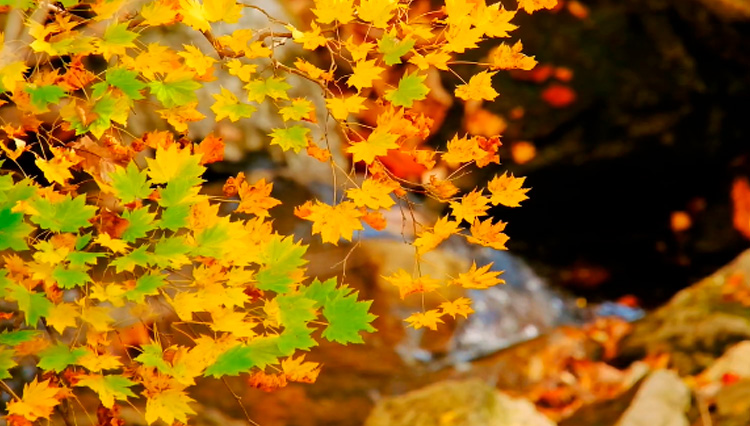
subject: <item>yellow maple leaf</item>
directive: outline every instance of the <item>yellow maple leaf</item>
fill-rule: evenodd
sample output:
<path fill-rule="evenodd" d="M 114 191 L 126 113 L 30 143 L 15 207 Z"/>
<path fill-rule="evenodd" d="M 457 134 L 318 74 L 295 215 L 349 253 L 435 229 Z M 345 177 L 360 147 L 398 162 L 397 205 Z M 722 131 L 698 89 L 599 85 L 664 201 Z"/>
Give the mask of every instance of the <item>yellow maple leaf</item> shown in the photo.
<path fill-rule="evenodd" d="M 153 80 L 156 74 L 168 74 L 181 67 L 180 58 L 175 51 L 165 46 L 155 43 L 151 43 L 147 45 L 146 49 L 141 51 L 134 59 L 126 56 L 121 58 L 123 64 L 140 72 L 146 79 Z"/>
<path fill-rule="evenodd" d="M 445 322 L 440 318 L 443 314 L 442 312 L 436 309 L 428 310 L 429 311 L 415 313 L 405 319 L 406 322 L 415 329 L 426 327 L 432 330 L 437 330 L 437 325 Z"/>
<path fill-rule="evenodd" d="M 296 68 L 309 76 L 313 79 L 321 79 L 325 81 L 332 81 L 332 71 L 326 71 L 317 67 L 311 63 L 299 57 L 294 64 Z"/>
<path fill-rule="evenodd" d="M 120 239 L 112 238 L 109 234 L 105 233 L 100 233 L 94 241 L 97 244 L 110 250 L 115 253 L 124 253 L 128 251 L 129 247 L 128 243 Z"/>
<path fill-rule="evenodd" d="M 123 7 L 124 0 L 98 0 L 91 5 L 91 9 L 96 15 L 93 19 L 96 21 L 102 21 L 110 18 L 118 11 Z"/>
<path fill-rule="evenodd" d="M 236 210 L 238 212 L 252 214 L 262 218 L 269 216 L 268 210 L 280 204 L 280 201 L 270 196 L 273 188 L 273 183 L 266 183 L 265 177 L 254 184 L 250 185 L 245 181 L 241 182 L 238 189 L 238 194 L 240 198 L 240 203 Z"/>
<path fill-rule="evenodd" d="M 236 76 L 242 81 L 246 83 L 250 82 L 252 78 L 252 75 L 256 73 L 257 69 L 257 65 L 253 64 L 244 64 L 238 59 L 232 59 L 226 64 L 229 74 Z"/>
<path fill-rule="evenodd" d="M 393 275 L 382 278 L 399 288 L 400 297 L 402 300 L 407 296 L 416 293 L 424 293 L 432 291 L 440 287 L 440 281 L 432 278 L 427 275 L 423 275 L 415 279 L 407 272 L 402 269 L 398 269 Z"/>
<path fill-rule="evenodd" d="M 179 0 L 180 9 L 180 13 L 182 16 L 182 22 L 187 25 L 198 31 L 205 32 L 210 31 L 211 27 L 209 22 L 206 18 L 204 13 L 203 6 L 198 0 Z"/>
<path fill-rule="evenodd" d="M 4 91 L 14 91 L 16 84 L 25 80 L 24 75 L 28 68 L 24 61 L 20 60 L 3 65 L 0 69 L 0 83 L 2 86 Z"/>
<path fill-rule="evenodd" d="M 168 25 L 176 22 L 179 9 L 172 0 L 156 0 L 142 7 L 140 11 L 141 16 L 144 18 L 142 25 L 149 26 L 153 26 Z"/>
<path fill-rule="evenodd" d="M 449 25 L 448 29 L 445 33 L 445 37 L 448 42 L 443 47 L 444 50 L 457 53 L 463 53 L 468 49 L 473 49 L 478 47 L 478 43 L 482 40 L 483 30 L 478 28 L 472 28 L 471 24 L 467 19 L 456 25 Z"/>
<path fill-rule="evenodd" d="M 526 178 L 525 177 L 517 178 L 510 174 L 506 171 L 503 175 L 495 176 L 488 184 L 488 188 L 491 194 L 490 202 L 494 205 L 501 204 L 508 207 L 519 207 L 521 201 L 528 199 L 527 192 L 531 189 L 522 187 Z"/>
<path fill-rule="evenodd" d="M 393 187 L 377 180 L 367 179 L 362 183 L 361 187 L 347 190 L 346 194 L 354 203 L 358 207 L 367 207 L 374 210 L 382 208 L 388 208 L 394 205 L 395 201 L 391 198 L 390 194 L 393 190 Z"/>
<path fill-rule="evenodd" d="M 247 50 L 249 41 L 251 40 L 254 34 L 253 30 L 244 28 L 233 31 L 230 35 L 219 36 L 217 39 L 221 46 L 230 48 L 235 53 L 239 55 L 243 54 Z"/>
<path fill-rule="evenodd" d="M 476 27 L 483 32 L 486 36 L 494 38 L 509 37 L 508 32 L 513 31 L 519 27 L 508 22 L 515 17 L 516 11 L 508 11 L 503 8 L 500 1 L 489 6 L 485 6 L 483 2 L 478 2 L 478 7 L 475 13 L 479 18 L 475 20 Z"/>
<path fill-rule="evenodd" d="M 250 59 L 261 58 L 266 58 L 270 57 L 273 51 L 265 45 L 263 41 L 253 41 L 248 47 L 245 52 L 245 57 Z"/>
<path fill-rule="evenodd" d="M 447 152 L 443 153 L 442 156 L 443 161 L 456 165 L 462 163 L 467 163 L 475 160 L 484 154 L 478 147 L 474 140 L 465 136 L 460 139 L 457 134 L 447 143 Z"/>
<path fill-rule="evenodd" d="M 545 9 L 550 9 L 554 8 L 557 4 L 559 0 L 518 0 L 518 8 L 524 10 L 530 14 L 538 10 Z"/>
<path fill-rule="evenodd" d="M 333 117 L 338 120 L 346 120 L 349 114 L 356 114 L 366 108 L 363 104 L 366 98 L 356 95 L 351 96 L 338 98 L 339 97 L 326 99 L 326 105 Z"/>
<path fill-rule="evenodd" d="M 449 220 L 449 216 L 445 216 L 437 220 L 431 231 L 425 231 L 421 232 L 414 242 L 413 244 L 417 249 L 418 254 L 422 255 L 432 250 L 445 240 L 459 231 L 459 223 L 454 221 Z"/>
<path fill-rule="evenodd" d="M 353 73 L 348 77 L 347 84 L 350 86 L 356 87 L 359 92 L 363 88 L 372 87 L 372 81 L 381 79 L 380 74 L 386 69 L 375 65 L 375 59 L 370 60 L 363 60 L 354 64 L 353 69 Z"/>
<path fill-rule="evenodd" d="M 114 319 L 110 316 L 111 308 L 100 306 L 94 306 L 92 307 L 84 307 L 84 308 L 81 314 L 81 319 L 93 327 L 98 332 L 105 332 L 111 330 L 111 324 L 114 323 Z"/>
<path fill-rule="evenodd" d="M 451 301 L 444 302 L 439 305 L 443 315 L 449 315 L 453 318 L 456 318 L 457 315 L 461 315 L 465 318 L 474 311 L 471 307 L 472 300 L 465 297 L 461 297 L 451 302 Z"/>
<path fill-rule="evenodd" d="M 376 157 L 386 155 L 389 149 L 394 149 L 398 148 L 397 140 L 399 136 L 391 133 L 379 127 L 370 134 L 366 140 L 354 144 L 347 149 L 347 152 L 352 154 L 354 162 L 363 161 L 368 164 L 373 163 Z"/>
<path fill-rule="evenodd" d="M 359 62 L 366 58 L 368 54 L 375 46 L 375 44 L 371 42 L 365 42 L 363 41 L 359 43 L 355 43 L 353 36 L 351 36 L 344 42 L 344 46 L 350 53 L 354 62 Z"/>
<path fill-rule="evenodd" d="M 242 16 L 243 5 L 238 3 L 236 0 L 204 0 L 202 5 L 203 15 L 209 22 L 214 22 L 221 21 L 229 23 L 237 23 Z"/>
<path fill-rule="evenodd" d="M 310 26 L 312 30 L 303 32 L 299 30 L 295 27 L 290 25 L 285 27 L 290 31 L 295 42 L 303 45 L 303 49 L 310 50 L 314 50 L 321 46 L 325 46 L 329 40 L 326 37 L 322 35 L 321 28 L 313 21 Z"/>
<path fill-rule="evenodd" d="M 441 50 L 434 50 L 424 55 L 416 53 L 407 61 L 414 64 L 421 70 L 427 70 L 431 65 L 442 70 L 448 70 L 448 66 L 447 64 L 452 58 L 450 54 Z"/>
<path fill-rule="evenodd" d="M 172 126 L 178 133 L 186 133 L 188 130 L 188 123 L 199 121 L 205 118 L 206 116 L 197 110 L 198 102 L 196 101 L 183 105 L 181 105 L 166 109 L 157 110 L 156 112 Z"/>
<path fill-rule="evenodd" d="M 145 418 L 149 425 L 160 419 L 170 425 L 177 420 L 183 423 L 188 423 L 187 415 L 193 415 L 197 413 L 188 405 L 196 401 L 189 397 L 183 390 L 172 388 L 168 388 L 159 392 L 143 392 L 147 395 Z"/>
<path fill-rule="evenodd" d="M 452 283 L 467 289 L 485 289 L 495 285 L 505 283 L 504 280 L 497 278 L 504 271 L 489 271 L 493 263 L 490 263 L 480 268 L 479 269 L 474 261 L 469 271 L 465 273 L 460 273 L 458 278 L 454 279 Z"/>
<path fill-rule="evenodd" d="M 317 201 L 314 205 L 310 203 L 304 206 L 307 210 L 306 214 L 302 217 L 313 222 L 312 229 L 312 234 L 320 234 L 322 241 L 331 243 L 337 245 L 341 238 L 351 242 L 354 231 L 364 229 L 359 219 L 363 214 L 352 201 L 345 201 L 333 206 Z"/>
<path fill-rule="evenodd" d="M 8 414 L 21 416 L 30 422 L 36 421 L 40 418 L 44 418 L 49 419 L 54 409 L 60 402 L 57 396 L 62 388 L 51 386 L 49 380 L 38 382 L 35 377 L 34 380 L 24 385 L 22 396 L 20 400 L 13 400 L 8 403 L 7 408 Z"/>
<path fill-rule="evenodd" d="M 366 22 L 370 22 L 375 27 L 385 29 L 392 18 L 398 6 L 398 1 L 394 0 L 361 0 L 359 6 L 357 6 L 358 17 Z"/>
<path fill-rule="evenodd" d="M 288 381 L 307 383 L 314 383 L 319 375 L 321 367 L 319 363 L 313 362 L 304 362 L 305 356 L 304 354 L 296 358 L 292 356 L 281 361 L 281 367 Z"/>
<path fill-rule="evenodd" d="M 247 319 L 245 312 L 234 311 L 232 308 L 218 308 L 211 310 L 212 321 L 210 325 L 211 329 L 217 332 L 225 332 L 230 333 L 237 338 L 252 338 L 258 334 L 252 329 L 259 324 L 251 319 Z M 237 289 L 241 292 L 243 290 Z"/>
<path fill-rule="evenodd" d="M 119 357 L 115 355 L 108 353 L 99 354 L 92 351 L 88 350 L 86 354 L 79 358 L 76 363 L 82 366 L 92 372 L 100 372 L 105 370 L 120 369 L 123 365 Z"/>
<path fill-rule="evenodd" d="M 177 144 L 173 144 L 166 148 L 159 146 L 156 151 L 156 155 L 154 159 L 148 158 L 146 160 L 148 164 L 148 169 L 147 173 L 154 183 L 159 184 L 166 183 L 178 176 L 187 168 L 198 170 L 205 170 L 204 166 L 198 166 L 202 156 L 192 154 L 189 149 L 179 149 Z"/>
<path fill-rule="evenodd" d="M 206 74 L 213 66 L 216 61 L 214 58 L 204 55 L 202 51 L 193 45 L 184 45 L 183 43 L 184 52 L 179 52 L 176 54 L 185 60 L 185 65 L 195 71 L 197 75 L 201 76 Z"/>
<path fill-rule="evenodd" d="M 472 76 L 467 84 L 463 84 L 456 87 L 455 94 L 458 97 L 465 100 L 485 100 L 492 101 L 499 95 L 492 86 L 491 77 L 496 73 L 494 72 L 483 71 Z"/>
<path fill-rule="evenodd" d="M 493 224 L 491 218 L 484 220 L 483 222 L 476 218 L 470 229 L 471 235 L 467 237 L 467 242 L 478 244 L 484 246 L 493 248 L 497 250 L 507 250 L 505 243 L 510 239 L 506 234 L 502 233 L 506 226 L 505 222 L 500 221 L 496 224 Z"/>
<path fill-rule="evenodd" d="M 524 47 L 519 39 L 513 46 L 504 43 L 492 50 L 489 56 L 490 65 L 492 69 L 501 69 L 512 70 L 514 69 L 529 70 L 533 69 L 537 63 L 533 56 L 530 57 L 525 55 L 521 52 Z"/>
<path fill-rule="evenodd" d="M 470 223 L 473 223 L 475 218 L 478 217 L 485 216 L 489 207 L 490 200 L 482 195 L 483 192 L 475 190 L 463 196 L 460 201 L 454 201 L 450 202 L 452 213 L 459 223 L 463 220 L 465 220 Z"/>
<path fill-rule="evenodd" d="M 80 314 L 80 308 L 71 303 L 63 303 L 65 302 L 58 304 L 51 307 L 46 318 L 47 325 L 51 326 L 57 331 L 62 334 L 67 327 L 77 327 L 77 319 Z"/>
<path fill-rule="evenodd" d="M 40 157 L 35 160 L 35 164 L 43 173 L 46 179 L 50 182 L 55 182 L 61 185 L 66 185 L 67 181 L 73 177 L 70 171 L 71 166 L 77 164 L 62 156 L 57 156 L 48 161 Z"/>
<path fill-rule="evenodd" d="M 341 24 L 345 24 L 354 19 L 354 15 L 353 0 L 315 0 L 315 8 L 311 10 L 316 15 L 318 23 L 325 24 L 329 24 L 337 20 Z"/>

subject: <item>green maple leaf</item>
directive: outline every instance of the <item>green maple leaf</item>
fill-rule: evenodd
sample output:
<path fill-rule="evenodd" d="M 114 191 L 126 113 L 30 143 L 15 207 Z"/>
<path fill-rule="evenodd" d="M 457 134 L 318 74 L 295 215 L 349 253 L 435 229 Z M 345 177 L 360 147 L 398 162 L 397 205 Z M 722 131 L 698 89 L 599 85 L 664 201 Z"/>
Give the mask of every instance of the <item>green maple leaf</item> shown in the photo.
<path fill-rule="evenodd" d="M 345 294 L 352 290 L 348 288 L 340 288 L 333 297 L 327 299 L 323 308 L 323 316 L 328 320 L 328 325 L 321 335 L 326 339 L 344 344 L 351 343 L 361 343 L 364 341 L 358 332 L 365 331 L 372 332 L 376 330 L 369 324 L 377 317 L 369 313 L 369 309 L 372 301 L 357 301 L 358 291 L 348 295 Z"/>
<path fill-rule="evenodd" d="M 298 349 L 303 350 L 307 350 L 319 344 L 310 335 L 316 330 L 305 325 L 295 325 L 290 327 L 285 327 L 283 331 L 278 338 L 278 348 L 283 356 L 288 356 L 293 354 Z"/>
<path fill-rule="evenodd" d="M 4 348 L 0 347 L 0 380 L 11 378 L 12 376 L 9 371 L 9 370 L 18 364 L 12 359 L 15 353 L 12 349 Z"/>
<path fill-rule="evenodd" d="M 148 85 L 151 91 L 166 108 L 170 108 L 186 104 L 198 100 L 195 91 L 203 87 L 200 83 L 188 77 L 170 82 L 155 81 L 149 82 Z"/>
<path fill-rule="evenodd" d="M 172 371 L 172 367 L 163 359 L 163 351 L 161 345 L 157 343 L 152 343 L 141 346 L 142 353 L 133 359 L 148 367 L 154 367 L 158 370 L 164 373 L 169 373 Z"/>
<path fill-rule="evenodd" d="M 158 241 L 154 249 L 153 257 L 153 261 L 158 267 L 163 268 L 169 266 L 172 262 L 174 260 L 180 259 L 190 252 L 190 248 L 183 237 L 170 237 L 168 238 L 164 238 Z"/>
<path fill-rule="evenodd" d="M 6 209 L 0 209 L 0 251 L 9 248 L 18 251 L 26 250 L 28 247 L 26 239 L 33 230 L 33 227 L 28 224 L 24 221 L 24 214 L 12 212 L 10 208 Z"/>
<path fill-rule="evenodd" d="M 211 109 L 216 115 L 216 121 L 220 121 L 224 118 L 229 118 L 231 122 L 235 122 L 242 118 L 250 118 L 257 108 L 248 104 L 241 103 L 232 92 L 222 87 L 221 90 L 221 94 L 214 94 L 212 95 L 216 101 L 211 107 Z"/>
<path fill-rule="evenodd" d="M 427 94 L 429 93 L 429 88 L 423 83 L 427 75 L 419 75 L 414 73 L 403 76 L 399 82 L 398 88 L 389 90 L 386 93 L 385 98 L 391 102 L 394 106 L 412 107 L 414 101 L 425 99 Z"/>
<path fill-rule="evenodd" d="M 137 280 L 134 288 L 125 292 L 124 296 L 129 300 L 139 303 L 143 303 L 145 296 L 152 295 L 158 295 L 159 293 L 158 289 L 167 284 L 164 276 L 158 273 L 149 274 L 140 276 Z"/>
<path fill-rule="evenodd" d="M 283 129 L 273 129 L 272 133 L 268 135 L 272 137 L 271 145 L 278 145 L 285 151 L 292 149 L 295 153 L 299 153 L 301 149 L 305 148 L 308 144 L 308 137 L 309 129 L 300 125 L 296 125 Z"/>
<path fill-rule="evenodd" d="M 54 85 L 39 86 L 33 85 L 29 85 L 24 89 L 30 96 L 31 103 L 37 108 L 44 111 L 47 109 L 47 105 L 51 103 L 55 104 L 59 103 L 62 98 L 66 96 L 66 93 L 64 89 L 58 86 Z"/>
<path fill-rule="evenodd" d="M 177 205 L 171 206 L 163 210 L 160 220 L 160 227 L 173 231 L 177 231 L 181 228 L 187 227 L 188 223 L 188 216 L 190 212 L 190 206 L 186 204 Z"/>
<path fill-rule="evenodd" d="M 147 85 L 136 78 L 140 75 L 137 71 L 133 71 L 122 68 L 111 68 L 106 71 L 105 81 L 97 83 L 91 86 L 93 90 L 91 97 L 98 98 L 104 94 L 108 87 L 114 87 L 120 90 L 131 100 L 139 100 L 144 98 L 141 92 Z"/>
<path fill-rule="evenodd" d="M 139 34 L 128 30 L 128 22 L 122 22 L 122 23 L 111 25 L 106 29 L 99 45 L 100 52 L 104 54 L 106 60 L 112 55 L 124 54 L 127 48 L 132 48 L 137 46 L 132 42 L 139 36 Z"/>
<path fill-rule="evenodd" d="M 53 270 L 51 275 L 53 279 L 55 279 L 60 288 L 65 289 L 71 289 L 78 286 L 82 286 L 86 283 L 92 281 L 90 277 L 85 270 L 74 268 L 67 268 L 59 263 Z"/>
<path fill-rule="evenodd" d="M 37 336 L 40 332 L 36 330 L 18 330 L 8 332 L 0 333 L 0 345 L 15 346 L 24 342 L 31 340 Z"/>
<path fill-rule="evenodd" d="M 157 225 L 154 221 L 156 214 L 154 213 L 150 213 L 147 205 L 139 208 L 131 210 L 127 210 L 122 213 L 122 218 L 128 220 L 128 225 L 121 237 L 122 240 L 132 243 L 141 238 L 146 237 L 149 232 L 157 227 Z"/>
<path fill-rule="evenodd" d="M 315 301 L 306 297 L 301 293 L 276 296 L 274 300 L 278 303 L 279 311 L 279 323 L 286 328 L 306 324 L 317 317 L 317 313 L 315 309 Z"/>
<path fill-rule="evenodd" d="M 90 227 L 89 220 L 95 215 L 97 208 L 94 206 L 85 205 L 86 198 L 83 194 L 72 200 L 69 195 L 60 201 L 52 202 L 46 199 L 39 198 L 31 203 L 33 207 L 39 214 L 30 216 L 30 220 L 42 228 L 55 232 L 70 232 L 77 233 L 80 228 Z"/>
<path fill-rule="evenodd" d="M 75 251 L 68 254 L 67 259 L 71 267 L 75 268 L 79 268 L 88 265 L 92 265 L 96 263 L 98 259 L 102 257 L 106 257 L 105 253 Z"/>
<path fill-rule="evenodd" d="M 124 203 L 129 203 L 138 199 L 142 199 L 148 197 L 152 191 L 151 186 L 146 171 L 138 169 L 134 162 L 130 162 L 126 168 L 121 167 L 109 175 L 112 180 L 110 184 L 114 191 L 116 196 Z"/>
<path fill-rule="evenodd" d="M 226 375 L 236 375 L 243 372 L 247 372 L 255 367 L 263 369 L 266 365 L 276 363 L 282 354 L 278 346 L 278 336 L 257 338 L 246 344 L 240 344 L 229 349 L 220 355 L 212 365 L 207 368 L 204 374 L 206 376 L 220 377 Z"/>
<path fill-rule="evenodd" d="M 82 348 L 77 348 L 72 350 L 65 344 L 60 343 L 46 349 L 39 353 L 39 358 L 38 367 L 45 371 L 54 371 L 58 373 L 63 371 L 68 365 L 75 364 L 81 357 L 88 352 Z"/>
<path fill-rule="evenodd" d="M 31 186 L 31 180 L 27 178 L 15 183 L 10 175 L 0 175 L 0 209 L 11 208 L 15 206 L 18 201 L 26 200 L 32 197 L 35 192 L 35 188 Z M 2 166 L 2 162 L 0 162 L 0 166 Z M 1 220 L 0 223 L 4 223 Z"/>
<path fill-rule="evenodd" d="M 265 290 L 270 290 L 279 293 L 284 293 L 290 290 L 290 285 L 295 282 L 290 276 L 296 269 L 308 262 L 301 257 L 305 254 L 307 247 L 295 242 L 292 237 L 282 238 L 276 234 L 269 243 L 265 245 L 261 254 L 261 262 L 263 266 L 255 276 L 257 289 Z"/>
<path fill-rule="evenodd" d="M 302 289 L 303 294 L 309 299 L 311 299 L 316 302 L 314 307 L 317 308 L 322 307 L 331 296 L 336 294 L 336 287 L 337 285 L 336 278 L 331 278 L 323 282 L 321 282 L 316 278 L 312 283 Z M 345 289 L 345 286 L 341 287 Z"/>
<path fill-rule="evenodd" d="M 129 388 L 138 384 L 120 375 L 88 375 L 90 376 L 79 377 L 75 386 L 88 387 L 97 393 L 102 404 L 106 408 L 113 408 L 115 400 L 119 400 L 126 401 L 128 397 L 137 397 Z"/>
<path fill-rule="evenodd" d="M 191 253 L 195 256 L 201 256 L 212 257 L 218 259 L 223 255 L 226 242 L 232 238 L 227 227 L 224 223 L 217 223 L 219 224 L 204 228 L 194 235 L 196 247 L 192 248 Z"/>
<path fill-rule="evenodd" d="M 410 51 L 415 44 L 415 40 L 411 39 L 399 40 L 394 29 L 392 31 L 383 35 L 378 45 L 380 51 L 384 56 L 384 61 L 386 65 L 392 65 L 401 63 L 401 57 Z"/>
<path fill-rule="evenodd" d="M 193 204 L 192 200 L 197 196 L 200 190 L 200 186 L 195 186 L 201 182 L 199 180 L 197 184 L 195 178 L 187 175 L 173 178 L 167 184 L 167 186 L 159 190 L 160 197 L 159 201 L 159 205 L 163 207 L 170 207 L 186 203 L 189 204 Z"/>
<path fill-rule="evenodd" d="M 125 255 L 112 260 L 111 265 L 115 266 L 117 274 L 123 271 L 128 271 L 132 272 L 136 266 L 146 267 L 151 260 L 150 258 L 150 254 L 146 252 L 146 246 L 141 246 Z"/>
<path fill-rule="evenodd" d="M 30 326 L 35 326 L 41 317 L 47 316 L 49 310 L 52 306 L 52 302 L 48 299 L 44 293 L 33 292 L 17 284 L 10 284 L 7 288 L 9 291 L 9 299 L 16 301 L 20 311 L 24 313 L 25 319 L 25 323 Z"/>
<path fill-rule="evenodd" d="M 282 99 L 288 99 L 287 92 L 292 86 L 285 81 L 283 77 L 268 77 L 270 78 L 253 80 L 246 84 L 244 87 L 247 91 L 249 101 L 253 101 L 261 103 L 265 98 L 267 96 L 275 100 Z"/>

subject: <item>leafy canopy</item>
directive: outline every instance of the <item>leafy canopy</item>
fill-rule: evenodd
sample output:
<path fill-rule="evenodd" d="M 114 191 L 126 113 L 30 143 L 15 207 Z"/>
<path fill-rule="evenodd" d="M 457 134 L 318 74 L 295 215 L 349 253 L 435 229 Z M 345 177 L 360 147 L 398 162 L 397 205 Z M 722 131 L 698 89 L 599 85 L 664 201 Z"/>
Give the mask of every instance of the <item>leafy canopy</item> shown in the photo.
<path fill-rule="evenodd" d="M 516 26 L 510 23 L 518 11 L 484 1 L 447 0 L 428 13 L 412 10 L 409 2 L 385 0 L 312 0 L 313 22 L 289 24 L 267 14 L 268 22 L 257 28 L 241 28 L 238 24 L 250 7 L 231 0 L 152 0 L 135 11 L 126 10 L 122 1 L 62 0 L 46 20 L 49 4 L 32 0 L 11 0 L 2 4 L 24 23 L 18 40 L 4 40 L 0 73 L 1 107 L 18 120 L 0 126 L 0 296 L 15 310 L 8 315 L 15 328 L 0 334 L 0 380 L 15 377 L 17 365 L 35 363 L 39 373 L 7 407 L 9 424 L 18 425 L 49 418 L 57 406 L 84 387 L 95 393 L 106 410 L 118 402 L 145 400 L 144 420 L 187 423 L 194 411 L 189 393 L 197 378 L 245 374 L 261 377 L 266 369 L 280 370 L 286 381 L 314 382 L 321 367 L 299 355 L 326 340 L 334 344 L 362 343 L 377 317 L 356 290 L 334 278 L 322 282 L 308 275 L 305 244 L 275 231 L 270 217 L 281 201 L 273 197 L 273 182 L 262 179 L 251 182 L 241 173 L 225 182 L 223 197 L 209 196 L 203 187 L 207 165 L 223 160 L 224 142 L 212 133 L 199 142 L 190 126 L 202 120 L 238 123 L 255 119 L 256 110 L 277 112 L 264 143 L 288 156 L 307 155 L 349 175 L 334 204 L 312 199 L 294 208 L 296 217 L 311 222 L 312 234 L 329 244 L 356 240 L 364 228 L 387 229 L 386 212 L 416 203 L 415 193 L 446 205 L 446 215 L 417 229 L 415 261 L 453 235 L 494 249 L 506 249 L 505 223 L 488 217 L 491 206 L 518 207 L 527 197 L 523 177 L 499 174 L 486 186 L 465 193 L 433 169 L 455 170 L 499 164 L 499 136 L 457 135 L 437 151 L 422 144 L 436 130 L 428 111 L 439 70 L 458 77 L 458 55 L 491 38 L 507 38 Z M 455 97 L 468 102 L 492 101 L 498 96 L 491 79 L 500 69 L 531 69 L 535 64 L 519 43 L 499 46 L 475 73 L 452 89 Z M 490 265 L 475 265 L 456 277 L 433 278 L 398 270 L 387 278 L 404 298 L 452 285 L 481 290 L 504 282 Z M 411 315 L 405 322 L 414 328 L 436 328 L 445 318 L 471 315 L 471 301 L 463 296 Z M 203 41 L 176 48 L 146 40 L 149 33 L 159 35 L 180 29 Z M 138 324 L 145 328 L 132 357 L 110 344 Z M 286 43 L 311 54 L 290 62 L 276 57 L 275 48 Z M 554 7 L 556 0 L 519 0 L 519 9 L 527 13 Z M 400 176 L 392 170 L 391 156 L 413 164 L 419 176 Z M 300 79 L 312 80 L 320 90 L 301 98 L 294 83 Z M 152 129 L 133 126 L 135 114 L 151 114 Z M 337 132 L 347 146 L 336 147 L 328 143 L 331 132 Z M 212 32 L 219 27 L 233 31 L 219 37 Z M 223 78 L 216 90 L 204 83 Z"/>

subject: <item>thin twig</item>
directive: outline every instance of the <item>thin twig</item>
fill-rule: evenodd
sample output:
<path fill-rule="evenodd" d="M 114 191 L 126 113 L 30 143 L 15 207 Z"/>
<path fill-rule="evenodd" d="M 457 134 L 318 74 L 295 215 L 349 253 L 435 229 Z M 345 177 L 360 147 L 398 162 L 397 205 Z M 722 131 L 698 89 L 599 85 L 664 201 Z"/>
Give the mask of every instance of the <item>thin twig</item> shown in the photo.
<path fill-rule="evenodd" d="M 226 377 L 222 377 L 222 381 L 226 387 L 235 399 L 242 410 L 249 424 L 253 426 L 261 426 L 257 422 L 253 421 L 249 415 L 246 408 L 242 402 L 242 397 L 232 390 L 232 389 L 228 383 Z"/>

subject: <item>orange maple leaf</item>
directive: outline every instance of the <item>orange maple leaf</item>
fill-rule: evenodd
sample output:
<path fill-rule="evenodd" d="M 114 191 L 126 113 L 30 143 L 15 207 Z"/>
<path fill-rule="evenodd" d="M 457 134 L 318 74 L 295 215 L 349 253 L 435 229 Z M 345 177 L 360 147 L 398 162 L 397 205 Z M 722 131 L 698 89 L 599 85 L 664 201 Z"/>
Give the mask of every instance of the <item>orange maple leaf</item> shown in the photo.
<path fill-rule="evenodd" d="M 413 328 L 418 329 L 424 327 L 428 328 L 432 330 L 437 330 L 437 324 L 445 322 L 440 318 L 443 314 L 442 312 L 436 309 L 423 312 L 418 312 L 413 314 L 405 319 Z"/>
<path fill-rule="evenodd" d="M 400 269 L 390 276 L 382 276 L 385 280 L 398 287 L 400 296 L 402 300 L 408 295 L 416 293 L 424 293 L 432 291 L 440 287 L 440 281 L 429 277 L 429 275 L 424 275 L 414 279 L 411 274 L 408 273 L 402 269 Z"/>
<path fill-rule="evenodd" d="M 280 201 L 270 196 L 273 188 L 273 183 L 267 183 L 264 177 L 254 184 L 251 185 L 244 181 L 239 184 L 238 193 L 240 199 L 240 203 L 236 210 L 237 212 L 253 214 L 259 217 L 269 217 L 268 210 L 280 204 Z"/>
<path fill-rule="evenodd" d="M 489 208 L 490 199 L 482 195 L 482 192 L 475 189 L 462 197 L 460 202 L 451 200 L 450 205 L 453 215 L 459 223 L 464 220 L 470 223 L 473 223 L 475 218 L 485 216 L 487 211 Z"/>
<path fill-rule="evenodd" d="M 470 229 L 471 235 L 467 237 L 467 241 L 484 246 L 493 248 L 499 250 L 507 250 L 505 244 L 509 238 L 506 234 L 502 233 L 506 226 L 506 223 L 501 221 L 493 225 L 491 218 L 481 222 L 479 219 L 475 219 Z"/>
<path fill-rule="evenodd" d="M 506 281 L 496 278 L 505 271 L 491 271 L 489 270 L 493 263 L 490 263 L 480 268 L 477 268 L 475 261 L 468 272 L 464 273 L 460 273 L 458 278 L 453 280 L 452 283 L 468 289 L 485 289 L 498 284 L 502 284 Z"/>
<path fill-rule="evenodd" d="M 522 188 L 526 177 L 517 178 L 510 174 L 506 171 L 503 175 L 497 176 L 488 183 L 488 188 L 491 194 L 490 202 L 495 205 L 500 204 L 510 207 L 520 207 L 520 202 L 529 198 L 525 195 L 531 188 Z"/>
<path fill-rule="evenodd" d="M 216 136 L 212 133 L 209 133 L 199 145 L 195 146 L 195 153 L 203 154 L 200 163 L 201 165 L 222 161 L 224 158 L 224 150 L 225 146 L 222 138 Z"/>

